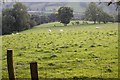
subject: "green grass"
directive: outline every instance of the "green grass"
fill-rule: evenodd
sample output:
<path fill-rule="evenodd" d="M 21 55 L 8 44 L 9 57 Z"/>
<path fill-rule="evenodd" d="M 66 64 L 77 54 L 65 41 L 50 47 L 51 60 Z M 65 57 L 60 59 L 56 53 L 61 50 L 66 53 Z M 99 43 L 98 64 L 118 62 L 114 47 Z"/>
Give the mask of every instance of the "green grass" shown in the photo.
<path fill-rule="evenodd" d="M 6 59 L 6 50 L 11 47 L 14 51 L 14 62 L 16 77 L 19 78 L 30 78 L 30 70 L 29 63 L 33 61 L 39 62 L 38 63 L 39 78 L 61 78 L 66 77 L 64 78 L 83 77 L 90 77 L 88 78 L 94 77 L 99 78 L 97 77 L 106 78 L 118 78 L 118 31 L 118 24 L 116 23 L 102 24 L 98 24 L 92 25 L 94 24 L 74 25 L 74 26 L 70 24 L 66 27 L 65 27 L 61 24 L 57 22 L 53 23 L 45 24 L 38 26 L 37 26 L 32 29 L 21 32 L 20 34 L 10 35 L 1 36 L 2 40 L 2 77 L 6 78 L 8 77 Z M 50 28 L 52 31 L 50 34 L 48 31 Z M 60 32 L 60 28 L 61 29 L 65 30 L 62 32 Z M 97 30 L 96 27 L 101 27 Z M 54 25 L 58 26 L 56 27 L 52 26 Z"/>

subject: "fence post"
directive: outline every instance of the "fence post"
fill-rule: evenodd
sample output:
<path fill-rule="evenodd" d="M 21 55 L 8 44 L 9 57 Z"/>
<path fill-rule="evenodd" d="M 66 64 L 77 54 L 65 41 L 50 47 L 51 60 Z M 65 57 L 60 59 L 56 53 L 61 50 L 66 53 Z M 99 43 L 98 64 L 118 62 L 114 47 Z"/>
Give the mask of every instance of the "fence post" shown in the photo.
<path fill-rule="evenodd" d="M 37 66 L 37 62 L 31 62 L 30 65 L 31 76 L 32 80 L 38 80 L 38 73 Z"/>
<path fill-rule="evenodd" d="M 7 52 L 7 64 L 9 77 L 9 80 L 15 80 L 14 68 L 13 61 L 13 50 L 12 49 L 8 49 Z"/>

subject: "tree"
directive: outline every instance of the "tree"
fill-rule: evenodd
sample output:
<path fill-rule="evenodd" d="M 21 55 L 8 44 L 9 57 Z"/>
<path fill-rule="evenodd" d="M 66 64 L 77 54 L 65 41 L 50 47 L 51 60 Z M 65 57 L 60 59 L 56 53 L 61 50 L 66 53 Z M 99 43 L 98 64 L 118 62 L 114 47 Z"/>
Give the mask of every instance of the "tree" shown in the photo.
<path fill-rule="evenodd" d="M 3 10 L 2 13 L 2 34 L 10 34 L 10 33 L 22 31 L 27 29 L 31 28 L 32 25 L 33 27 L 34 22 L 31 23 L 30 20 L 30 16 L 27 12 L 27 10 L 26 6 L 21 3 L 15 3 L 17 4 L 13 5 L 13 8 L 9 8 L 8 10 L 8 8 Z"/>
<path fill-rule="evenodd" d="M 49 20 L 49 22 L 54 22 L 58 19 L 56 18 L 57 16 L 57 15 L 53 13 L 48 16 Z"/>
<path fill-rule="evenodd" d="M 101 23 L 104 17 L 103 16 L 103 14 L 104 12 L 102 8 L 101 7 L 97 9 L 97 20 L 100 25 L 100 21 Z"/>
<path fill-rule="evenodd" d="M 13 23 L 14 25 L 15 19 L 12 15 L 12 9 L 7 9 L 3 11 L 2 14 L 2 34 L 9 34 L 13 32 L 14 28 Z"/>
<path fill-rule="evenodd" d="M 60 7 L 58 11 L 58 21 L 61 21 L 59 22 L 64 24 L 64 26 L 67 26 L 68 22 L 69 24 L 71 19 L 72 19 L 73 15 L 73 10 L 69 7 Z"/>
<path fill-rule="evenodd" d="M 104 12 L 103 14 L 102 21 L 106 24 L 109 20 L 109 15 L 108 14 Z"/>
<path fill-rule="evenodd" d="M 39 15 L 34 14 L 30 16 L 30 18 L 32 22 L 35 21 L 36 23 L 36 25 L 40 25 L 41 24 L 41 20 Z"/>
<path fill-rule="evenodd" d="M 101 7 L 97 7 L 97 5 L 95 3 L 91 2 L 85 12 L 85 17 L 87 20 L 94 21 L 94 25 L 98 20 L 99 24 L 100 22 L 104 22 L 106 24 L 108 22 L 113 22 L 114 20 L 114 18 L 110 15 L 104 11 L 103 10 Z"/>
<path fill-rule="evenodd" d="M 94 21 L 94 25 L 96 23 L 98 14 L 98 10 L 97 5 L 93 2 L 91 2 L 85 12 L 85 15 L 87 20 Z"/>
<path fill-rule="evenodd" d="M 27 25 L 25 25 L 29 23 L 30 19 L 30 17 L 28 13 L 27 14 L 27 10 L 26 6 L 21 3 L 15 3 L 17 4 L 13 5 L 13 10 L 12 8 L 13 15 L 15 19 L 16 20 L 14 24 L 15 28 L 16 31 L 20 31 L 25 30 L 30 28 L 28 24 L 28 27 Z"/>

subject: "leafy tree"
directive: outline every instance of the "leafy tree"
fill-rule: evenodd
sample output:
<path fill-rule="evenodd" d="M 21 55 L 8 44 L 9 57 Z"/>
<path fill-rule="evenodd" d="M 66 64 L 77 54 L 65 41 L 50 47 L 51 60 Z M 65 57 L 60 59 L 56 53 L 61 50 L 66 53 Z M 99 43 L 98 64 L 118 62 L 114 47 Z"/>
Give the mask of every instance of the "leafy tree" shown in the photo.
<path fill-rule="evenodd" d="M 20 31 L 25 30 L 30 28 L 28 24 L 28 27 L 27 25 L 25 25 L 29 23 L 30 19 L 30 17 L 28 13 L 27 12 L 27 7 L 21 3 L 15 3 L 17 4 L 13 5 L 13 10 L 12 8 L 13 15 L 15 19 L 16 20 L 14 24 L 15 28 L 16 31 Z"/>
<path fill-rule="evenodd" d="M 106 24 L 108 22 L 109 16 L 108 14 L 104 12 L 103 14 L 102 21 Z"/>
<path fill-rule="evenodd" d="M 34 15 L 36 14 L 32 15 L 31 14 L 30 18 L 33 23 L 33 21 L 37 24 L 35 25 L 40 25 L 41 24 L 41 20 L 39 15 Z"/>
<path fill-rule="evenodd" d="M 31 28 L 37 25 L 36 21 L 32 20 L 30 20 L 29 25 L 30 23 L 30 28 Z"/>
<path fill-rule="evenodd" d="M 33 26 L 33 21 L 31 24 L 30 20 L 30 16 L 27 12 L 27 10 L 26 6 L 21 3 L 15 3 L 17 4 L 13 5 L 13 8 L 5 9 L 3 9 L 2 14 L 3 12 L 2 17 L 2 34 L 10 34 L 10 33 L 22 31 L 30 28 Z"/>
<path fill-rule="evenodd" d="M 114 20 L 114 18 L 110 15 L 104 11 L 103 10 L 101 7 L 96 7 L 98 6 L 94 3 L 92 1 L 89 5 L 89 6 L 86 11 L 85 13 L 85 17 L 87 20 L 94 21 L 94 25 L 98 20 L 99 24 L 100 22 L 104 22 L 106 24 L 108 22 L 113 22 Z"/>
<path fill-rule="evenodd" d="M 61 21 L 59 22 L 64 24 L 64 26 L 67 26 L 68 22 L 69 23 L 73 16 L 73 10 L 69 7 L 60 7 L 58 11 L 58 21 Z"/>
<path fill-rule="evenodd" d="M 91 2 L 85 12 L 86 19 L 92 21 L 94 21 L 94 25 L 95 24 L 97 20 L 97 15 L 98 17 L 97 13 L 98 15 L 98 10 L 97 5 L 93 2 Z"/>
<path fill-rule="evenodd" d="M 14 25 L 13 27 L 15 20 L 15 19 L 12 15 L 12 9 L 7 9 L 3 11 L 2 14 L 2 34 L 9 34 L 13 32 L 14 29 Z"/>
<path fill-rule="evenodd" d="M 100 25 L 100 22 L 104 19 L 103 14 L 104 12 L 102 8 L 98 8 L 97 11 L 97 20 Z"/>

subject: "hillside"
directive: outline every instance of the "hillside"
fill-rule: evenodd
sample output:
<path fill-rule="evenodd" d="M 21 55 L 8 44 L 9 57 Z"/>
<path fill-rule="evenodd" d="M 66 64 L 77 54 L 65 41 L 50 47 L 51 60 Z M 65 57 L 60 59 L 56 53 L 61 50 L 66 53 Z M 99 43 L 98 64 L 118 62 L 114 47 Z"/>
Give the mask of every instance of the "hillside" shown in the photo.
<path fill-rule="evenodd" d="M 48 78 L 52 78 L 50 79 L 57 78 L 80 78 L 84 80 L 87 78 L 90 80 L 90 78 L 102 78 L 107 80 L 109 78 L 114 78 L 110 80 L 113 80 L 118 77 L 118 42 L 118 25 L 117 23 L 99 24 L 93 25 L 95 24 L 88 24 L 74 25 L 70 24 L 66 27 L 65 27 L 61 24 L 57 22 L 53 23 L 50 23 L 37 26 L 29 30 L 28 30 L 15 34 L 8 35 L 2 36 L 0 38 L 2 37 L 2 77 L 7 79 L 8 75 L 7 70 L 6 51 L 9 47 L 10 48 L 14 50 L 14 54 L 13 58 L 14 58 L 15 73 L 17 78 L 30 78 L 30 70 L 29 63 L 33 61 L 39 62 L 38 63 L 39 78 L 44 78 L 42 79 Z M 51 32 L 49 32 L 49 29 L 51 29 Z M 53 26 L 56 25 L 57 27 Z M 95 28 L 98 27 L 100 28 Z"/>

